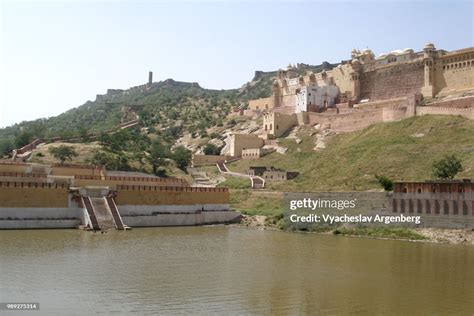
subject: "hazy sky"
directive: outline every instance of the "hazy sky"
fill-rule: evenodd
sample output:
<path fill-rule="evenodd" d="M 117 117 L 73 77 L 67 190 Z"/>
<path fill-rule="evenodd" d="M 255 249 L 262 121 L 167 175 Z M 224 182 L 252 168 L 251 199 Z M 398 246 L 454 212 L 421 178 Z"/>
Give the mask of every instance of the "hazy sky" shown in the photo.
<path fill-rule="evenodd" d="M 348 2 L 334 1 L 228 1 L 183 1 L 174 3 L 161 1 L 91 1 L 17 2 L 3 0 L 1 5 L 0 80 L 0 127 L 26 120 L 57 115 L 105 93 L 107 88 L 126 88 L 147 82 L 148 70 L 154 71 L 154 82 L 170 78 L 182 81 L 196 81 L 206 88 L 222 89 L 239 87 L 252 78 L 255 70 L 274 70 L 296 62 L 318 64 L 323 61 L 336 62 L 349 58 L 352 48 L 370 48 L 377 54 L 406 47 L 421 50 L 425 42 L 431 41 L 439 48 L 450 50 L 473 46 L 474 10 L 473 1 L 374 2 L 352 1 Z"/>

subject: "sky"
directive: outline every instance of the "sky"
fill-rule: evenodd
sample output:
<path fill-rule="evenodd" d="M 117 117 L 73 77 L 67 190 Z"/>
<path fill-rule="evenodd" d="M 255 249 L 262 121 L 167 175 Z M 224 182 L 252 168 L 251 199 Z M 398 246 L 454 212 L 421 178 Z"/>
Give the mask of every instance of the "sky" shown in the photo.
<path fill-rule="evenodd" d="M 290 1 L 132 1 L 65 1 L 35 2 L 0 0 L 0 128 L 22 121 L 54 116 L 95 99 L 97 94 L 104 94 L 108 88 L 122 89 L 146 83 L 149 70 L 154 72 L 154 82 L 171 78 L 181 81 L 199 82 L 202 87 L 216 89 L 237 88 L 252 79 L 255 70 L 268 71 L 286 67 L 290 63 L 319 64 L 324 61 L 335 62 L 349 59 L 352 48 L 371 48 L 376 55 L 396 49 L 409 48 L 420 51 L 426 42 L 432 42 L 439 48 L 450 50 L 474 46 L 474 1 Z"/>

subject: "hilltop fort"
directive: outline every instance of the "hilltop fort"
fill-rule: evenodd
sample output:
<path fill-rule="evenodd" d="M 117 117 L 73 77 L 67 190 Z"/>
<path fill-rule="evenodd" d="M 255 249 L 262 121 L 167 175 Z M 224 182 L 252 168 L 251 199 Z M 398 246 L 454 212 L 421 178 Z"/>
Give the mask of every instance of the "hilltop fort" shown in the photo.
<path fill-rule="evenodd" d="M 257 158 L 263 154 L 262 147 L 272 143 L 268 140 L 280 137 L 295 126 L 309 124 L 324 129 L 329 129 L 339 132 L 355 131 L 375 123 L 395 121 L 417 115 L 432 114 L 444 114 L 459 115 L 473 119 L 474 90 L 474 47 L 452 51 L 437 49 L 433 43 L 427 43 L 421 51 L 417 52 L 409 48 L 382 54 L 377 57 L 370 49 L 359 50 L 353 49 L 351 53 L 351 59 L 345 60 L 332 69 L 318 72 L 308 71 L 300 74 L 305 65 L 289 66 L 284 70 L 280 69 L 272 84 L 272 96 L 264 98 L 249 100 L 248 108 L 240 111 L 241 116 L 254 117 L 263 117 L 262 127 L 259 133 L 247 135 L 233 135 L 230 146 L 230 155 L 246 158 Z"/>

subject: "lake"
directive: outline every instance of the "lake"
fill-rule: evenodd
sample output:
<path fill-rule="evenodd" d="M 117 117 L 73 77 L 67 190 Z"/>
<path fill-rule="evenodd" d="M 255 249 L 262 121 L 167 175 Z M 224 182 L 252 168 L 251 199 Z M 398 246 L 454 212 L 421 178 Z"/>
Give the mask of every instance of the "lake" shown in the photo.
<path fill-rule="evenodd" d="M 109 312 L 152 314 L 190 313 L 197 314 L 420 314 L 474 314 L 474 246 L 369 239 L 329 235 L 290 233 L 221 226 L 211 227 L 142 228 L 129 231 L 112 231 L 104 235 L 76 230 L 34 230 L 0 231 L 0 302 L 40 302 L 40 311 L 21 313 L 27 315 L 62 315 L 91 314 Z"/>

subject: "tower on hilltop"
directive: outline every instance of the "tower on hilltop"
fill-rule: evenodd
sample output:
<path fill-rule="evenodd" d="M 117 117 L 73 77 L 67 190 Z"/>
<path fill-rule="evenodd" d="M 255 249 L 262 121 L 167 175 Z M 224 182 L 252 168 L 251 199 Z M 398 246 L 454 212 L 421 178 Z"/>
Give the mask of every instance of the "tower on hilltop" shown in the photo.
<path fill-rule="evenodd" d="M 151 71 L 149 71 L 148 81 L 148 85 L 151 85 L 153 81 L 153 72 Z"/>

